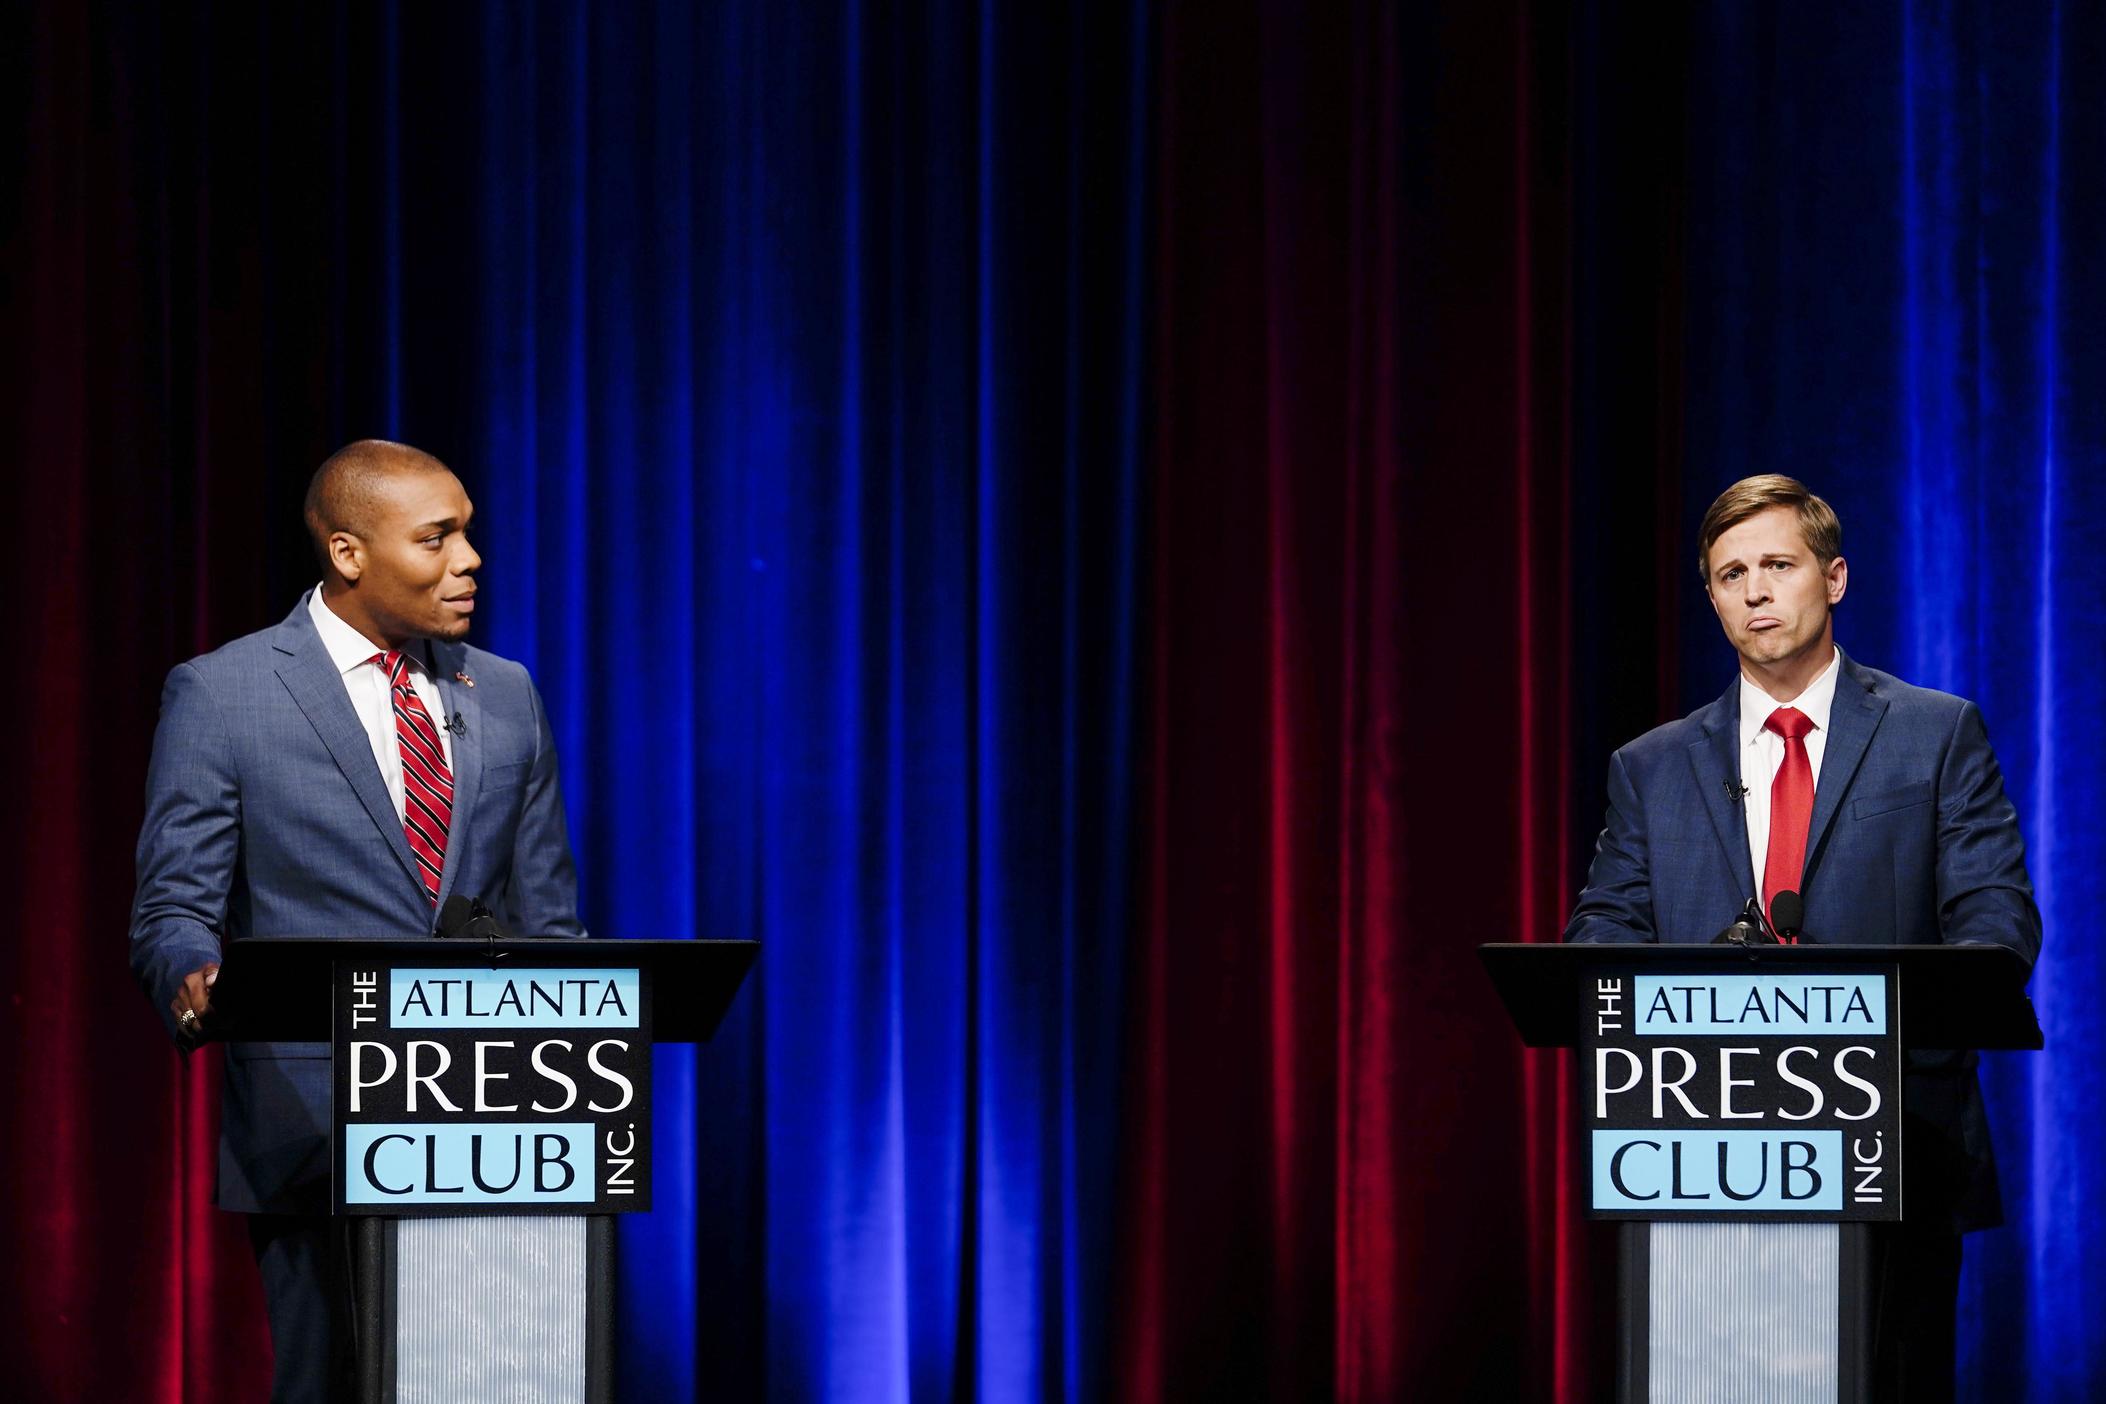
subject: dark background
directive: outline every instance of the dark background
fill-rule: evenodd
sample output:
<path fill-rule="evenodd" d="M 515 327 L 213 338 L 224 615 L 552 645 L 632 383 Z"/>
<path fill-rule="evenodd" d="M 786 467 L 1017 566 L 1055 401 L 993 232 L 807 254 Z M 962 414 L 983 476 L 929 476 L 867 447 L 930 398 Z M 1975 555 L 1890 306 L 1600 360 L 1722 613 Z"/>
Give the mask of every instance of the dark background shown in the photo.
<path fill-rule="evenodd" d="M 1519 1051 L 1475 962 L 1482 939 L 1553 939 L 1584 872 L 1612 747 L 1717 695 L 1733 668 L 1693 578 L 1694 522 L 1721 486 L 1756 470 L 1802 475 L 1841 511 L 1852 578 L 1838 633 L 1855 658 L 1980 701 L 2023 817 L 2048 933 L 2034 988 L 2050 1051 L 1990 1059 L 1986 1078 L 2012 1224 L 1969 1240 L 1961 1369 L 1974 1398 L 2078 1398 L 2106 1379 L 2106 1272 L 2097 1235 L 2100 963 L 2080 933 L 2100 894 L 2101 412 L 2102 20 L 2075 5 L 1625 7 L 939 4 L 113 6 L 30 1 L 0 18 L 0 413 L 20 456 L 0 477 L 0 588 L 21 614 L 5 706 L 24 776 L 1 843 L 11 888 L 0 1302 L 30 1392 L 85 1398 L 261 1397 L 263 1331 L 240 1225 L 209 1209 L 216 1070 L 168 1051 L 122 970 L 131 862 L 160 677 L 178 660 L 284 616 L 314 575 L 296 517 L 307 474 L 342 440 L 385 434 L 439 453 L 469 484 L 486 566 L 477 640 L 534 668 L 560 739 L 587 919 L 599 936 L 755 935 L 766 954 L 720 1038 L 658 1058 L 658 1209 L 624 1229 L 622 1331 L 626 1397 L 1588 1397 L 1606 1366 L 1604 1240 L 1577 1218 L 1568 1065 Z"/>

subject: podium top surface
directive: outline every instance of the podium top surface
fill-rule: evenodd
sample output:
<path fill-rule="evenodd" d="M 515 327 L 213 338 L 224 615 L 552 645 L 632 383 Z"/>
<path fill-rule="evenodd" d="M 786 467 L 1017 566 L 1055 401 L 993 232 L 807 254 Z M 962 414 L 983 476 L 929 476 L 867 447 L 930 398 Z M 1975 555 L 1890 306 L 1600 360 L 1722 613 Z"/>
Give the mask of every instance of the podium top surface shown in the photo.
<path fill-rule="evenodd" d="M 704 1042 L 713 1035 L 757 954 L 758 943 L 750 940 L 660 939 L 486 939 L 421 937 L 389 939 L 318 937 L 255 937 L 228 943 L 212 995 L 211 1036 L 219 1041 L 325 1041 L 330 1039 L 334 964 L 341 959 L 385 965 L 482 969 L 637 967 L 648 971 L 652 994 L 652 1033 L 654 1042 Z"/>
<path fill-rule="evenodd" d="M 1583 999 L 1579 984 L 1587 973 L 1611 968 L 1635 974 L 1815 973 L 1840 966 L 1893 963 L 1900 967 L 1901 1031 L 1905 1045 L 1924 1048 L 2041 1049 L 2044 1039 L 2025 988 L 2031 968 L 2015 950 L 1995 945 L 1854 945 L 1752 946 L 1632 943 L 1493 943 L 1479 946 L 1479 954 L 1524 1042 L 1534 1048 L 1578 1045 Z"/>

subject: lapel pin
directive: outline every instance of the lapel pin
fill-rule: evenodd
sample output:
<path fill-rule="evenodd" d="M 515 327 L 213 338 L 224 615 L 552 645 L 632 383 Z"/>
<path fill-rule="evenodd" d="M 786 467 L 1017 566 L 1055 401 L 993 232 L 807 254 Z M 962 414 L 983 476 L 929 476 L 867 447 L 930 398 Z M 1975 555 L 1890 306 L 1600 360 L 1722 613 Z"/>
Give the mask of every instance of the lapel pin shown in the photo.
<path fill-rule="evenodd" d="M 472 689 L 475 685 L 473 678 L 464 671 L 459 671 L 454 675 L 457 681 Z"/>

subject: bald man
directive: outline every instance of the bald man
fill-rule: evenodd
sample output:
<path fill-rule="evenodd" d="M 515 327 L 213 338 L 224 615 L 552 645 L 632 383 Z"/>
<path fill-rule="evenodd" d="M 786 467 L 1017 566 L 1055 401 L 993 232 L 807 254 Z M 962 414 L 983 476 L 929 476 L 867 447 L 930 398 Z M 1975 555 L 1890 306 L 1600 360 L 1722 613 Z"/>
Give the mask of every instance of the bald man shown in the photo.
<path fill-rule="evenodd" d="M 211 992 L 225 945 L 255 935 L 396 938 L 431 934 L 436 907 L 453 894 L 482 898 L 518 935 L 583 937 L 550 726 L 525 668 L 467 645 L 481 560 L 468 535 L 474 508 L 460 482 L 437 458 L 400 444 L 361 440 L 332 455 L 312 477 L 304 513 L 324 574 L 282 623 L 177 666 L 167 678 L 150 767 L 131 928 L 131 966 L 172 1037 L 186 1050 L 211 1037 Z M 219 1207 L 248 1214 L 272 1328 L 275 1400 L 318 1401 L 351 1397 L 348 1237 L 329 1212 L 330 1061 L 328 1044 L 236 1043 L 227 1047 L 217 1194 Z"/>

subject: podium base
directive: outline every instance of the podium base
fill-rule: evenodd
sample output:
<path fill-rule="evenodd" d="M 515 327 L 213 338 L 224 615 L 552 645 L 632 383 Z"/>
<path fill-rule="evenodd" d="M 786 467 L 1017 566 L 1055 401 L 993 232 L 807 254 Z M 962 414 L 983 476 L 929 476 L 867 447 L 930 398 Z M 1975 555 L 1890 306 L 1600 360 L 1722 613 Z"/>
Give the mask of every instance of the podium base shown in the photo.
<path fill-rule="evenodd" d="M 363 1219 L 354 1233 L 359 1287 L 358 1363 L 362 1399 L 369 1404 L 422 1404 L 471 1399 L 499 1404 L 605 1404 L 612 1396 L 613 1220 L 603 1216 L 526 1216 L 469 1218 Z"/>
<path fill-rule="evenodd" d="M 1849 1404 L 1869 1398 L 1868 1229 L 1864 1224 L 1638 1223 L 1626 1223 L 1621 1232 L 1619 1398 L 1629 1404 L 1651 1401 L 1704 1404 L 1759 1400 L 1766 1404 Z"/>

